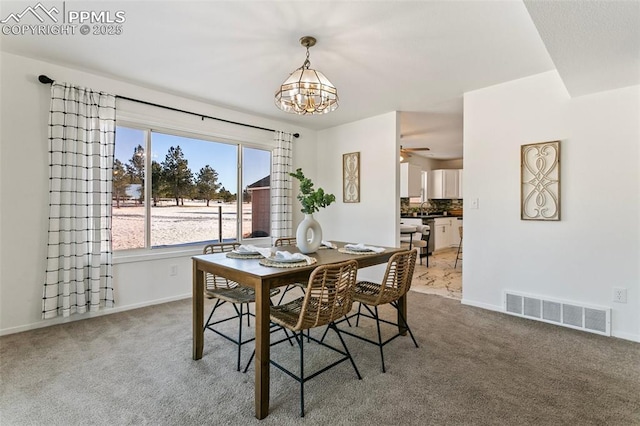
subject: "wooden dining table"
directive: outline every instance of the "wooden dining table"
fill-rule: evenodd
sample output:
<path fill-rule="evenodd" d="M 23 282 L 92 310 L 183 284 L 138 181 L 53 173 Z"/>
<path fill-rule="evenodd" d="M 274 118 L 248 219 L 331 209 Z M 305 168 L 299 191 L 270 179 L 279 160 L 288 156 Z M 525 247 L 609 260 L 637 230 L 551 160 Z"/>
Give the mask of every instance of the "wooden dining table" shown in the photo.
<path fill-rule="evenodd" d="M 392 255 L 405 249 L 384 246 L 385 252 L 368 254 L 345 254 L 336 249 L 320 249 L 309 256 L 317 259 L 315 264 L 292 268 L 267 267 L 260 264 L 258 259 L 246 259 L 230 258 L 224 253 L 193 256 L 192 260 L 193 272 L 192 307 L 193 321 L 193 360 L 199 360 L 203 357 L 204 337 L 204 291 L 205 273 L 211 273 L 237 282 L 244 286 L 255 289 L 255 418 L 264 419 L 269 413 L 270 347 L 270 306 L 269 289 L 279 287 L 298 282 L 307 282 L 313 270 L 319 266 L 351 260 L 356 260 L 359 268 L 387 263 Z M 406 325 L 402 319 L 406 317 L 406 296 L 399 300 L 398 325 L 401 334 L 406 334 Z M 298 252 L 294 245 L 285 249 L 293 253 Z M 341 249 L 347 242 L 333 242 Z"/>

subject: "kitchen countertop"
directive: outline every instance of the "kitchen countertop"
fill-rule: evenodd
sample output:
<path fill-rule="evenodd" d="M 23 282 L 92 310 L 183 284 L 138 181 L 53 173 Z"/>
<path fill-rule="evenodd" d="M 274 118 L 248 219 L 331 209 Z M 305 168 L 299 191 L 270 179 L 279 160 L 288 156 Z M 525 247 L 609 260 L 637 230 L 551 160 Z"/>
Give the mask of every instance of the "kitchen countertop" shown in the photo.
<path fill-rule="evenodd" d="M 441 215 L 431 215 L 417 216 L 401 215 L 401 219 L 426 219 L 445 218 L 451 218 L 462 219 L 463 217 L 462 216 L 458 216 L 439 214 Z"/>

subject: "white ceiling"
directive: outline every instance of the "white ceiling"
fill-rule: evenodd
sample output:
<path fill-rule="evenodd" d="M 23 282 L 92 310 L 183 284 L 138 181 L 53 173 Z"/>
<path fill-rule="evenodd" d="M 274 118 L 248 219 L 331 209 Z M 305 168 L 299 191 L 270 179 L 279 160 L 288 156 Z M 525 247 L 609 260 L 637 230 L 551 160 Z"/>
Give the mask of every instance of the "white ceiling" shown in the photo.
<path fill-rule="evenodd" d="M 640 84 L 640 0 L 612 1 L 553 1 L 525 0 L 526 6 L 571 96 L 578 96 Z"/>
<path fill-rule="evenodd" d="M 633 78 L 620 78 L 614 66 L 621 61 L 629 72 L 638 71 L 638 16 L 633 15 L 639 3 L 633 0 L 620 9 L 616 2 L 567 2 L 529 1 L 512 0 L 498 1 L 233 1 L 195 2 L 190 1 L 66 2 L 67 9 L 126 11 L 123 35 L 113 36 L 0 36 L 1 50 L 81 69 L 218 105 L 316 129 L 327 128 L 395 110 L 401 112 L 402 145 L 406 147 L 430 147 L 429 156 L 439 159 L 462 158 L 462 96 L 464 92 L 558 68 L 571 93 L 581 94 L 614 88 L 606 77 L 612 75 L 620 87 L 639 83 L 640 73 Z M 318 38 L 318 44 L 311 49 L 311 66 L 320 70 L 338 87 L 341 107 L 326 116 L 297 116 L 277 110 L 272 99 L 277 87 L 304 61 L 305 50 L 297 40 L 306 34 Z M 606 53 L 607 63 L 591 74 L 579 66 L 595 54 L 586 48 L 598 47 L 596 54 Z M 610 51 L 605 48 L 626 34 L 616 31 L 618 19 L 636 25 L 626 36 L 626 43 Z M 34 2 L 1 2 L 0 18 L 19 12 Z M 590 3 L 589 12 L 581 13 L 583 3 Z M 578 25 L 589 17 L 588 28 Z M 62 2 L 42 2 L 49 7 Z M 607 11 L 607 20 L 596 19 Z M 582 38 L 593 33 L 588 44 Z"/>

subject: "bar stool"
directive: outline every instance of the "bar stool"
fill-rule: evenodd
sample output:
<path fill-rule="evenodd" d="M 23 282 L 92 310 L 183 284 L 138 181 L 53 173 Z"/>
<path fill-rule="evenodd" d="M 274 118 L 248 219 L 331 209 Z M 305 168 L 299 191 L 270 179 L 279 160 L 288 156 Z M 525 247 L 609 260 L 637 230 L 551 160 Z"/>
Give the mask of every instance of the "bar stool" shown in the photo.
<path fill-rule="evenodd" d="M 409 243 L 409 250 L 413 249 L 413 236 L 418 230 L 418 225 L 411 225 L 400 222 L 400 232 L 401 236 L 400 241 Z"/>
<path fill-rule="evenodd" d="M 456 258 L 456 259 L 454 266 L 454 270 L 457 266 L 457 264 L 458 260 L 462 260 L 462 248 L 463 232 L 463 228 L 461 225 L 459 228 L 460 242 L 457 253 Z"/>
<path fill-rule="evenodd" d="M 428 257 L 429 255 L 428 251 L 428 247 L 430 236 L 430 226 L 426 225 L 418 225 L 417 230 L 421 235 L 421 239 L 413 242 L 413 247 L 418 247 L 418 253 L 420 264 L 422 264 L 422 258 L 426 256 L 426 266 L 429 267 L 429 261 Z"/>

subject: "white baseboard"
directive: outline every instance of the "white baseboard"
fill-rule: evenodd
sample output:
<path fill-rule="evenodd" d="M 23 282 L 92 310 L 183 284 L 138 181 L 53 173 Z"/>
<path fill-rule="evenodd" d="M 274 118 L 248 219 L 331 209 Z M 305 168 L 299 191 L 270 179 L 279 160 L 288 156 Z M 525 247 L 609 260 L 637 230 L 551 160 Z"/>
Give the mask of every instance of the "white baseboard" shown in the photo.
<path fill-rule="evenodd" d="M 129 305 L 116 307 L 107 309 L 103 308 L 97 312 L 89 312 L 81 314 L 77 314 L 67 317 L 58 317 L 41 321 L 34 323 L 10 328 L 0 329 L 0 336 L 12 334 L 46 327 L 75 321 L 107 315 L 140 308 L 150 306 L 186 299 L 191 297 L 191 293 L 181 295 Z"/>
<path fill-rule="evenodd" d="M 483 303 L 467 299 L 463 297 L 461 301 L 462 304 L 481 308 L 493 311 L 504 313 L 504 310 L 502 306 Z"/>
<path fill-rule="evenodd" d="M 622 332 L 617 332 L 613 330 L 611 334 L 613 338 L 614 337 L 639 343 L 640 343 L 640 335 Z"/>

